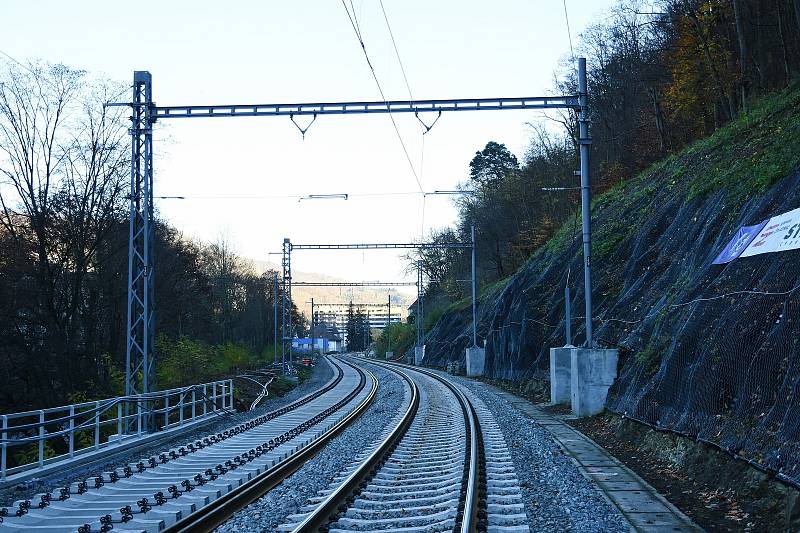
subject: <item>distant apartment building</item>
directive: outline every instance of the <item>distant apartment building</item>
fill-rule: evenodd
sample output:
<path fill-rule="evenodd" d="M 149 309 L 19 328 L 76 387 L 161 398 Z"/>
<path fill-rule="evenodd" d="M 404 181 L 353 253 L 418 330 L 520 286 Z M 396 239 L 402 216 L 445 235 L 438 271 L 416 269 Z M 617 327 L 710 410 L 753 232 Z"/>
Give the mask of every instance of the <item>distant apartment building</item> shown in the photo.
<path fill-rule="evenodd" d="M 389 323 L 401 323 L 406 310 L 403 306 L 391 304 L 391 316 L 389 316 L 389 307 L 388 303 L 353 303 L 354 310 L 359 310 L 367 316 L 370 330 L 382 330 Z M 346 331 L 348 310 L 351 304 L 347 303 L 334 303 L 316 304 L 314 313 L 315 317 L 315 323 L 325 323 L 335 326 L 340 333 L 346 347 L 347 335 Z"/>

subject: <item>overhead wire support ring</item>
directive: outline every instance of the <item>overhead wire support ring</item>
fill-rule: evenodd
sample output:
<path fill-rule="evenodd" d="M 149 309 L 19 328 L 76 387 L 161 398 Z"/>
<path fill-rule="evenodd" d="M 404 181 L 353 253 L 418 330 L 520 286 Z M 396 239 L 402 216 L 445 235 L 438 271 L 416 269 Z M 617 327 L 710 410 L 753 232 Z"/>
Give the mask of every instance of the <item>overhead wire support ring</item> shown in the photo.
<path fill-rule="evenodd" d="M 415 116 L 425 129 L 423 135 L 427 134 L 435 125 L 438 121 L 442 115 L 442 110 L 440 109 L 436 118 L 429 127 L 419 116 L 419 111 L 415 111 Z"/>
<path fill-rule="evenodd" d="M 294 118 L 294 114 L 289 114 L 290 118 L 293 123 L 301 133 L 303 141 L 308 130 L 312 125 L 315 121 L 317 117 L 317 113 L 314 113 L 312 119 L 304 129 L 296 122 Z"/>

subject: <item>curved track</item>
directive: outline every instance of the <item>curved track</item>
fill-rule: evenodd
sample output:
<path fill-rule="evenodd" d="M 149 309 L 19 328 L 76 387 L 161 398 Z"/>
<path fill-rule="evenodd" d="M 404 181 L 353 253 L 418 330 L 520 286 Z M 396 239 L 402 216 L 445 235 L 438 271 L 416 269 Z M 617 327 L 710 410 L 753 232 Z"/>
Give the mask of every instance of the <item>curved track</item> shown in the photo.
<path fill-rule="evenodd" d="M 479 529 L 478 515 L 482 508 L 485 516 L 485 500 L 478 491 L 485 489 L 485 464 L 482 460 L 483 443 L 478 417 L 472 405 L 461 390 L 440 376 L 420 369 L 382 363 L 376 363 L 399 374 L 412 388 L 411 400 L 400 421 L 372 451 L 365 452 L 334 486 L 304 508 L 304 513 L 292 516 L 293 522 L 281 526 L 282 530 L 298 532 L 321 530 L 334 532 L 365 531 L 474 531 Z"/>
<path fill-rule="evenodd" d="M 370 362 L 397 374 L 409 387 L 397 414 L 370 448 L 356 455 L 355 461 L 335 478 L 331 486 L 309 501 L 300 514 L 289 516 L 290 522 L 279 527 L 284 531 L 362 532 L 367 531 L 463 532 L 482 531 L 513 532 L 529 531 L 520 491 L 503 435 L 483 402 L 461 386 L 434 372 L 397 363 Z M 43 532 L 147 531 L 188 532 L 211 531 L 289 476 L 368 407 L 375 395 L 378 380 L 351 361 L 333 362 L 338 374 L 323 388 L 290 405 L 220 433 L 119 470 L 42 497 L 38 504 L 21 505 L 18 513 L 0 525 L 0 531 L 33 530 Z"/>
<path fill-rule="evenodd" d="M 377 386 L 375 377 L 351 364 L 331 361 L 338 375 L 321 389 L 285 407 L 207 437 L 104 474 L 18 504 L 0 524 L 0 531 L 31 530 L 41 532 L 160 531 L 167 527 L 167 531 L 210 531 L 236 511 L 259 497 L 299 467 L 326 442 L 364 411 L 374 397 Z"/>

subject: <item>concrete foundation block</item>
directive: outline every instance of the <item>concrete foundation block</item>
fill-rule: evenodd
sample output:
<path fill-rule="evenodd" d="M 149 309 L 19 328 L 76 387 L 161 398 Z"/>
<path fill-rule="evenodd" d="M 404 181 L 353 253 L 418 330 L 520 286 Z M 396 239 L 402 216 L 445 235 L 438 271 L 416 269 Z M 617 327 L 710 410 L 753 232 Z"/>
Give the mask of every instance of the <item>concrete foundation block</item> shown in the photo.
<path fill-rule="evenodd" d="M 466 373 L 468 377 L 476 377 L 484 375 L 485 361 L 485 349 L 475 346 L 466 348 Z"/>
<path fill-rule="evenodd" d="M 568 346 L 568 347 L 550 348 L 550 391 L 551 403 L 556 404 L 565 404 L 571 402 L 571 352 L 574 347 Z"/>
<path fill-rule="evenodd" d="M 414 364 L 418 366 L 422 364 L 425 354 L 425 345 L 420 346 L 416 346 L 414 350 Z"/>
<path fill-rule="evenodd" d="M 579 417 L 596 415 L 604 410 L 608 390 L 616 378 L 617 374 L 618 350 L 610 349 L 572 348 L 570 352 L 571 362 L 570 376 L 571 382 L 570 388 L 572 413 Z"/>

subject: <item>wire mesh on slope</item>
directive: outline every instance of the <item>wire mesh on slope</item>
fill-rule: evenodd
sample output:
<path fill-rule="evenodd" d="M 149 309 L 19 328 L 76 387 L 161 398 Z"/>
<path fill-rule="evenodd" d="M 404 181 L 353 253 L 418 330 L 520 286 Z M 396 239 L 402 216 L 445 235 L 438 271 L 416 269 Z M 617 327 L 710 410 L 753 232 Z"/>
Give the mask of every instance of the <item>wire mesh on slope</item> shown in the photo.
<path fill-rule="evenodd" d="M 699 294 L 684 303 L 674 303 L 645 318 L 650 335 L 646 345 L 628 356 L 637 359 L 620 365 L 622 372 L 609 395 L 607 408 L 658 428 L 676 432 L 714 445 L 765 470 L 773 472 L 796 485 L 800 485 L 800 308 L 800 287 L 796 286 L 800 273 L 793 253 L 782 257 L 745 259 L 727 268 L 705 287 L 698 283 Z M 634 330 L 633 321 L 606 322 L 604 334 L 624 339 Z"/>

